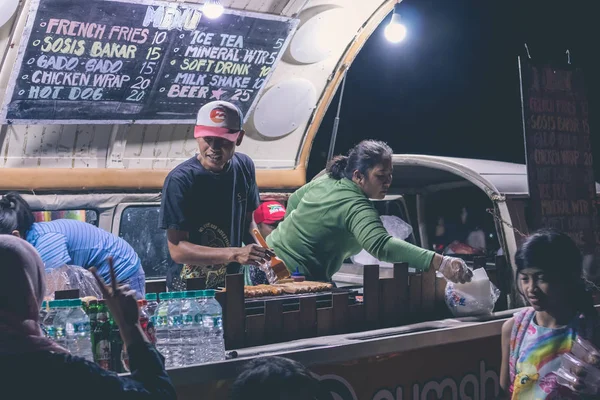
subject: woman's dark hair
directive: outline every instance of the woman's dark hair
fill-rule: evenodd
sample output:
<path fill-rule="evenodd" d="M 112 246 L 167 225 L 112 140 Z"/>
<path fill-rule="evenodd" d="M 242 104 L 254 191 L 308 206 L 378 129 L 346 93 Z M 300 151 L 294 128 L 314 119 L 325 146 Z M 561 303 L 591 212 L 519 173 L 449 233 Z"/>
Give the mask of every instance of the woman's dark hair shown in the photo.
<path fill-rule="evenodd" d="M 583 260 L 581 252 L 573 240 L 566 234 L 554 229 L 544 229 L 536 232 L 527 238 L 515 257 L 518 282 L 518 274 L 525 269 L 530 268 L 540 269 L 546 273 L 550 281 L 562 283 L 569 289 L 578 311 L 591 316 L 596 314 L 591 296 L 586 290 L 582 275 L 582 264 Z"/>
<path fill-rule="evenodd" d="M 327 167 L 327 171 L 330 177 L 338 180 L 345 177 L 351 180 L 355 169 L 366 175 L 368 171 L 392 156 L 392 149 L 385 143 L 381 141 L 369 140 L 364 140 L 352 148 L 349 152 L 347 156 L 336 156 L 330 161 Z"/>
<path fill-rule="evenodd" d="M 12 234 L 13 231 L 18 231 L 21 237 L 25 238 L 27 232 L 31 227 L 35 221 L 33 214 L 27 202 L 17 193 L 13 192 L 10 192 L 0 198 L 0 234 Z"/>
<path fill-rule="evenodd" d="M 231 387 L 231 400 L 261 399 L 265 400 L 304 399 L 310 400 L 322 398 L 322 392 L 318 380 L 301 364 L 292 360 L 280 357 L 261 357 L 248 362 Z"/>

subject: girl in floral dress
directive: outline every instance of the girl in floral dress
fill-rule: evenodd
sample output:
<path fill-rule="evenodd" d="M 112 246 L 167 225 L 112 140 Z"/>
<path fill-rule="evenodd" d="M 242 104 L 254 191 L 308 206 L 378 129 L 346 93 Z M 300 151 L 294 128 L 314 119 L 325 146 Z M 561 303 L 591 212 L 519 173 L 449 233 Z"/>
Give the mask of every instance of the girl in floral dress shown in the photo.
<path fill-rule="evenodd" d="M 567 235 L 554 230 L 543 230 L 534 234 L 527 239 L 516 256 L 517 276 L 517 284 L 521 293 L 528 301 L 531 306 L 518 312 L 502 326 L 502 360 L 500 384 L 507 398 L 523 400 L 566 399 L 582 399 L 584 396 L 558 384 L 556 373 L 561 364 L 560 354 L 569 353 L 576 334 L 597 344 L 596 329 L 598 318 L 591 297 L 586 291 L 581 277 L 582 271 L 582 256 L 576 245 Z"/>

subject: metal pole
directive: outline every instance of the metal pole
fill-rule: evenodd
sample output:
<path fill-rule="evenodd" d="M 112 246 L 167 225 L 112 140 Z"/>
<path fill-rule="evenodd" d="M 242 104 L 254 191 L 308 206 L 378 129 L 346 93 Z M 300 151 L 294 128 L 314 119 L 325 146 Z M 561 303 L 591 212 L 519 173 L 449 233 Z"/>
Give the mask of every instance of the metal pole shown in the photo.
<path fill-rule="evenodd" d="M 338 128 L 339 127 L 340 115 L 345 86 L 346 79 L 348 70 L 346 70 L 343 78 L 342 83 L 338 105 L 336 117 L 335 116 L 332 132 L 327 160 L 328 163 L 333 157 L 335 147 Z"/>

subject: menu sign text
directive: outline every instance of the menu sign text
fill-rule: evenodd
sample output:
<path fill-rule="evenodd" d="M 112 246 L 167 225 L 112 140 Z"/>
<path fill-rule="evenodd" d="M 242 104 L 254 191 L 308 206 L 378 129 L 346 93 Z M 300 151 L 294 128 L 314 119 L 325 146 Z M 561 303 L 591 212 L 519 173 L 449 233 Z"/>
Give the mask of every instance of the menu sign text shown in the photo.
<path fill-rule="evenodd" d="M 298 21 L 281 17 L 226 10 L 218 19 L 209 19 L 202 14 L 201 4 L 127 0 L 35 0 L 31 8 L 18 57 L 0 116 L 0 120 L 12 123 L 38 123 L 42 122 L 81 123 L 92 121 L 118 123 L 163 123 L 167 122 L 192 123 L 199 108 L 210 101 L 223 100 L 236 104 L 246 116 L 253 106 L 285 48 Z"/>

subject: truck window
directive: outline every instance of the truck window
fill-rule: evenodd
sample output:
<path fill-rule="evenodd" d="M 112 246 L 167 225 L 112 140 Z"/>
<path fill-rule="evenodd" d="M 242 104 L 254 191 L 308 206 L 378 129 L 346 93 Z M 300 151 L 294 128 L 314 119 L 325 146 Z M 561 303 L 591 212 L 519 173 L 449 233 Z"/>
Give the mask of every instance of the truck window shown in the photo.
<path fill-rule="evenodd" d="M 480 255 L 485 256 L 492 261 L 500 247 L 493 216 L 486 211 L 493 208 L 493 204 L 484 192 L 474 186 L 441 191 L 428 195 L 426 201 L 426 219 L 429 241 L 436 251 L 467 257 Z"/>
<path fill-rule="evenodd" d="M 410 219 L 407 214 L 404 204 L 401 199 L 396 200 L 388 201 L 374 201 L 373 203 L 375 207 L 381 216 L 387 215 L 399 217 L 400 219 L 409 224 L 411 223 Z M 414 225 L 413 228 L 413 233 L 407 238 L 404 240 L 412 244 L 417 244 L 415 238 Z"/>
<path fill-rule="evenodd" d="M 89 223 L 97 227 L 99 222 L 98 219 L 98 212 L 95 210 L 87 210 L 69 210 L 47 211 L 33 211 L 34 217 L 36 222 L 48 222 L 59 219 L 72 219 L 80 221 Z"/>
<path fill-rule="evenodd" d="M 140 258 L 147 279 L 165 278 L 167 274 L 168 268 L 174 263 L 170 257 L 167 244 L 166 231 L 158 228 L 159 208 L 159 204 L 150 206 L 131 206 L 124 209 L 121 216 L 119 232 L 119 236 L 128 242 L 137 253 Z"/>

